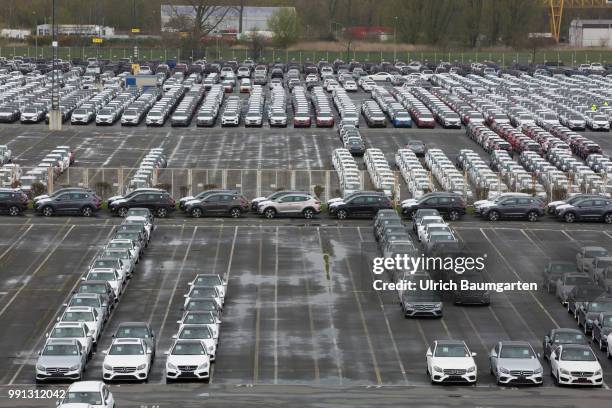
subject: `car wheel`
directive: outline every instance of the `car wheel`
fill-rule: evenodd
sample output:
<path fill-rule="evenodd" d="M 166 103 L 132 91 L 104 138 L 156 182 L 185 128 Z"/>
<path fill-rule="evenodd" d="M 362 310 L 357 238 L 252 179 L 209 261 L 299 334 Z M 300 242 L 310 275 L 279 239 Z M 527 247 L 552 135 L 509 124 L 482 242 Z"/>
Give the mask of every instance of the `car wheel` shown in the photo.
<path fill-rule="evenodd" d="M 303 211 L 303 215 L 305 219 L 312 219 L 314 216 L 314 211 L 310 208 L 308 208 Z"/>
<path fill-rule="evenodd" d="M 607 224 L 612 224 L 612 213 L 609 213 L 604 215 L 604 222 Z"/>
<path fill-rule="evenodd" d="M 117 211 L 118 216 L 125 218 L 127 216 L 128 212 L 129 211 L 127 207 L 120 207 Z"/>
<path fill-rule="evenodd" d="M 15 206 L 11 206 L 8 210 L 8 214 L 11 216 L 17 216 L 21 214 L 19 207 Z"/>
<path fill-rule="evenodd" d="M 575 221 L 576 217 L 574 213 L 569 212 L 564 215 L 564 219 L 566 223 L 572 223 Z"/>
<path fill-rule="evenodd" d="M 264 216 L 269 219 L 273 219 L 276 215 L 276 210 L 275 210 L 272 208 L 268 208 L 264 210 Z"/>
<path fill-rule="evenodd" d="M 493 210 L 489 212 L 488 219 L 491 221 L 498 221 L 499 219 L 499 214 L 498 212 Z"/>
<path fill-rule="evenodd" d="M 346 219 L 348 216 L 348 214 L 346 210 L 340 209 L 342 210 L 338 210 L 336 214 L 337 215 L 337 219 L 342 220 Z"/>
<path fill-rule="evenodd" d="M 81 211 L 81 215 L 84 217 L 91 217 L 93 214 L 93 210 L 91 207 L 87 206 L 84 206 Z"/>
<path fill-rule="evenodd" d="M 460 215 L 458 211 L 456 210 L 451 210 L 449 213 L 449 219 L 452 221 L 456 221 L 460 219 Z"/>
<path fill-rule="evenodd" d="M 238 208 L 232 208 L 230 211 L 230 216 L 233 218 L 239 218 L 241 215 L 241 210 Z"/>
<path fill-rule="evenodd" d="M 160 218 L 164 218 L 168 215 L 168 211 L 167 209 L 162 207 L 163 208 L 158 208 L 156 212 L 158 217 Z"/>
<path fill-rule="evenodd" d="M 203 214 L 202 209 L 198 208 L 193 208 L 190 213 L 192 217 L 197 218 L 203 217 L 202 216 Z"/>
<path fill-rule="evenodd" d="M 42 213 L 44 216 L 49 217 L 53 215 L 54 213 L 54 211 L 52 207 L 48 206 L 44 207 L 43 206 Z"/>
<path fill-rule="evenodd" d="M 532 222 L 536 222 L 538 219 L 538 213 L 534 211 L 532 211 L 528 213 L 527 216 L 528 221 Z"/>

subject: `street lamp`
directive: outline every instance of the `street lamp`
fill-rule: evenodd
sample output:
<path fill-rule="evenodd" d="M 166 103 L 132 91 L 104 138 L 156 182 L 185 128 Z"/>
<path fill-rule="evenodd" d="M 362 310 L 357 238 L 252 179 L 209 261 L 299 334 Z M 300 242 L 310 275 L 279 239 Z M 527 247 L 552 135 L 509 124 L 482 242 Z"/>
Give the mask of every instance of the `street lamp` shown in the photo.
<path fill-rule="evenodd" d="M 397 24 L 398 18 L 396 15 L 394 18 L 394 63 L 397 62 Z"/>

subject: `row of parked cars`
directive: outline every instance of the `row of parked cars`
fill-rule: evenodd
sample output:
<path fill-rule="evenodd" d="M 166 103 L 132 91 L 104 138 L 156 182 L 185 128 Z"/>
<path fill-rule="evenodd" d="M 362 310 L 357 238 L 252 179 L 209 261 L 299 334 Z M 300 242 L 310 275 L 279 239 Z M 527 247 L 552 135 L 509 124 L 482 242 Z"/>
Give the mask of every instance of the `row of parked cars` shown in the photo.
<path fill-rule="evenodd" d="M 152 108 L 148 112 L 146 116 L 145 122 L 147 126 L 163 126 L 172 113 L 175 107 L 183 97 L 187 89 L 181 85 L 176 85 L 165 91 L 162 97 L 156 101 Z"/>
<path fill-rule="evenodd" d="M 368 148 L 365 153 L 364 158 L 364 162 L 372 183 L 376 189 L 383 192 L 389 197 L 391 197 L 397 193 L 395 190 L 395 175 L 391 170 L 389 164 L 381 150 L 376 148 Z"/>
<path fill-rule="evenodd" d="M 172 113 L 170 119 L 172 127 L 181 126 L 189 126 L 194 115 L 196 109 L 204 96 L 204 87 L 200 84 L 195 84 L 190 87 Z"/>
<path fill-rule="evenodd" d="M 338 133 L 344 148 L 348 150 L 352 155 L 357 156 L 363 156 L 366 151 L 366 147 L 365 142 L 362 137 L 358 127 L 348 123 L 339 123 L 337 127 Z"/>
<path fill-rule="evenodd" d="M 203 102 L 200 107 L 197 114 L 196 119 L 197 126 L 214 126 L 219 114 L 220 108 L 225 98 L 225 93 L 221 85 L 213 85 L 208 90 Z"/>
<path fill-rule="evenodd" d="M 116 227 L 113 236 L 91 263 L 51 330 L 46 335 L 46 341 L 40 352 L 35 368 L 37 382 L 60 380 L 76 381 L 81 380 L 88 363 L 96 349 L 103 331 L 126 288 L 129 280 L 135 272 L 135 268 L 149 243 L 153 229 L 153 218 L 147 209 L 132 209 L 121 225 Z M 102 376 L 105 381 L 124 379 L 146 381 L 155 355 L 155 336 L 147 323 L 129 322 L 121 322 L 113 336 L 113 341 L 109 349 L 104 351 L 105 357 L 102 370 Z"/>
<path fill-rule="evenodd" d="M 424 195 L 435 190 L 429 173 L 424 167 L 414 151 L 408 148 L 398 150 L 395 156 L 395 162 L 399 169 L 410 193 L 413 198 L 418 199 Z"/>
<path fill-rule="evenodd" d="M 315 86 L 311 88 L 311 101 L 313 105 L 315 117 L 316 127 L 332 127 L 335 121 L 330 103 L 329 98 L 321 86 Z"/>
<path fill-rule="evenodd" d="M 338 177 L 340 189 L 342 196 L 347 196 L 362 189 L 362 184 L 361 173 L 358 168 L 357 164 L 350 151 L 345 148 L 334 149 L 332 157 L 332 162 L 335 170 Z"/>

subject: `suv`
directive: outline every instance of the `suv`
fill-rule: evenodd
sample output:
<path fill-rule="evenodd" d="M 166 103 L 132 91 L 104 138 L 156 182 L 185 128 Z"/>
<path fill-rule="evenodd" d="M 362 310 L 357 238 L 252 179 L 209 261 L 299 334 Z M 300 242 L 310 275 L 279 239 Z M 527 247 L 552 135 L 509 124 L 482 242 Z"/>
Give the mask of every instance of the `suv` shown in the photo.
<path fill-rule="evenodd" d="M 207 190 L 201 192 L 194 196 L 186 196 L 179 199 L 179 209 L 184 211 L 186 206 L 189 201 L 197 200 L 201 200 L 210 195 L 216 193 L 223 193 L 238 194 L 237 190 L 217 189 L 213 189 Z"/>
<path fill-rule="evenodd" d="M 319 199 L 309 194 L 299 193 L 295 194 L 288 194 L 272 200 L 261 201 L 258 205 L 258 213 L 269 219 L 271 219 L 278 215 L 302 215 L 305 219 L 310 219 L 320 212 L 321 203 Z"/>
<path fill-rule="evenodd" d="M 130 208 L 147 208 L 159 218 L 165 218 L 170 213 L 175 210 L 175 200 L 166 191 L 160 191 L 156 192 L 148 192 L 138 193 L 130 197 L 116 200 L 109 204 L 109 209 L 114 213 L 121 217 L 127 216 Z"/>
<path fill-rule="evenodd" d="M 431 193 L 426 194 L 418 200 L 412 199 L 404 200 L 401 204 L 402 210 L 402 214 L 407 215 L 411 218 L 415 215 L 417 210 L 422 209 L 436 209 L 442 216 L 446 215 L 450 220 L 455 221 L 460 219 L 465 214 L 466 204 L 464 200 L 459 194 L 442 192 Z"/>
<path fill-rule="evenodd" d="M 6 213 L 12 216 L 16 216 L 22 214 L 27 208 L 29 201 L 27 195 L 20 190 L 16 189 L 4 188 L 0 188 L 0 213 Z"/>
<path fill-rule="evenodd" d="M 76 192 L 72 191 L 63 193 L 56 196 L 37 200 L 33 208 L 39 213 L 48 217 L 56 214 L 63 214 L 67 213 L 74 214 L 80 214 L 86 217 L 93 216 L 96 212 L 100 210 L 102 200 L 95 193 L 87 192 Z"/>
<path fill-rule="evenodd" d="M 393 205 L 390 199 L 383 193 L 371 191 L 373 192 L 362 192 L 354 194 L 345 201 L 334 202 L 329 209 L 330 215 L 334 215 L 341 220 L 350 217 L 362 216 L 365 217 L 373 217 L 382 209 L 392 209 Z"/>
<path fill-rule="evenodd" d="M 201 200 L 196 200 L 188 201 L 185 207 L 185 212 L 195 218 L 199 218 L 208 215 L 228 215 L 234 218 L 240 217 L 243 213 L 248 212 L 248 200 L 242 195 L 235 193 L 215 193 L 207 196 Z"/>
<path fill-rule="evenodd" d="M 612 224 L 612 200 L 603 198 L 599 199 L 585 199 L 563 208 L 559 212 L 557 216 L 566 222 L 571 223 L 575 221 L 589 220 L 596 221 L 602 221 L 608 224 Z"/>
<path fill-rule="evenodd" d="M 287 194 L 308 194 L 308 192 L 304 191 L 292 190 L 294 191 L 288 190 L 281 190 L 273 193 L 266 197 L 260 197 L 254 198 L 251 202 L 251 211 L 258 211 L 258 203 L 265 201 L 275 200 Z"/>
<path fill-rule="evenodd" d="M 532 197 L 507 197 L 503 199 L 495 202 L 491 205 L 487 206 L 482 209 L 482 215 L 492 221 L 496 221 L 502 218 L 526 218 L 528 221 L 533 222 L 537 221 L 539 217 L 544 216 L 544 202 Z"/>

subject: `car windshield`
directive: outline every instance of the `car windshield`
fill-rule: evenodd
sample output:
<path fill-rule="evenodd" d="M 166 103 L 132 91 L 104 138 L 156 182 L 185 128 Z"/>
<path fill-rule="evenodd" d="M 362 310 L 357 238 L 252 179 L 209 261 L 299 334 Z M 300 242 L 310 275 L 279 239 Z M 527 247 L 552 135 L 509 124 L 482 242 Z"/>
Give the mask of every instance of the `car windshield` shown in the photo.
<path fill-rule="evenodd" d="M 445 344 L 436 346 L 435 357 L 471 357 L 466 347 L 460 344 Z"/>
<path fill-rule="evenodd" d="M 500 359 L 501 358 L 523 359 L 528 358 L 534 358 L 531 348 L 527 346 L 509 346 L 507 345 L 502 347 L 500 355 Z"/>
<path fill-rule="evenodd" d="M 83 284 L 85 285 L 81 285 L 79 289 L 79 293 L 96 293 L 103 294 L 107 293 L 106 286 L 102 284 Z"/>
<path fill-rule="evenodd" d="M 88 274 L 88 279 L 95 280 L 104 280 L 108 281 L 115 280 L 116 278 L 113 272 L 92 272 Z"/>
<path fill-rule="evenodd" d="M 50 337 L 55 338 L 71 338 L 84 337 L 84 332 L 82 327 L 56 327 L 52 332 Z"/>
<path fill-rule="evenodd" d="M 62 320 L 64 321 L 83 322 L 94 321 L 93 316 L 91 312 L 66 312 L 63 317 Z"/>
<path fill-rule="evenodd" d="M 205 355 L 206 353 L 201 343 L 197 342 L 191 343 L 177 343 L 174 347 L 171 354 L 176 355 Z"/>
<path fill-rule="evenodd" d="M 96 307 L 100 307 L 100 303 L 98 298 L 96 297 L 75 297 L 70 300 L 69 306 L 79 306 Z"/>
<path fill-rule="evenodd" d="M 93 268 L 116 268 L 117 266 L 117 262 L 116 260 L 110 261 L 112 260 L 96 260 L 93 265 Z"/>
<path fill-rule="evenodd" d="M 210 339 L 211 337 L 210 332 L 207 326 L 202 326 L 198 327 L 190 328 L 185 328 L 180 332 L 179 337 L 181 339 Z"/>
<path fill-rule="evenodd" d="M 211 314 L 205 313 L 190 313 L 185 317 L 184 322 L 184 323 L 193 324 L 214 324 L 215 320 Z"/>
<path fill-rule="evenodd" d="M 592 302 L 589 304 L 588 311 L 591 312 L 607 312 L 612 311 L 612 302 Z"/>
<path fill-rule="evenodd" d="M 109 351 L 109 355 L 144 355 L 145 353 L 142 346 L 139 344 L 113 344 Z"/>
<path fill-rule="evenodd" d="M 585 336 L 581 333 L 565 333 L 561 332 L 555 336 L 555 344 L 580 344 L 585 342 L 586 340 Z"/>
<path fill-rule="evenodd" d="M 580 348 L 575 348 L 571 347 L 562 350 L 561 356 L 561 360 L 570 361 L 597 361 L 595 356 L 590 349 Z"/>
<path fill-rule="evenodd" d="M 126 249 L 130 247 L 130 244 L 126 242 L 124 243 L 123 243 L 114 242 L 109 244 L 109 248 L 119 248 Z"/>
<path fill-rule="evenodd" d="M 607 251 L 603 250 L 590 250 L 585 252 L 585 258 L 592 258 L 599 257 L 603 257 L 608 255 Z"/>
<path fill-rule="evenodd" d="M 48 356 L 66 356 L 73 355 L 75 356 L 79 354 L 77 346 L 73 344 L 48 344 L 44 349 L 42 354 Z"/>
<path fill-rule="evenodd" d="M 565 285 L 575 285 L 586 284 L 590 283 L 590 279 L 586 276 L 568 276 L 565 281 Z"/>
<path fill-rule="evenodd" d="M 190 297 L 195 298 L 209 298 L 218 296 L 214 288 L 199 288 L 195 289 L 191 292 Z"/>
<path fill-rule="evenodd" d="M 452 235 L 451 234 L 439 233 L 434 233 L 436 234 L 431 234 L 430 239 L 432 241 L 433 241 L 454 240 Z"/>
<path fill-rule="evenodd" d="M 216 310 L 216 305 L 215 301 L 211 300 L 190 300 L 187 306 L 187 310 L 192 311 L 209 311 Z"/>
<path fill-rule="evenodd" d="M 102 400 L 100 392 L 69 392 L 63 402 L 66 403 L 81 403 L 93 405 L 97 406 L 102 404 Z"/>
<path fill-rule="evenodd" d="M 603 327 L 612 327 L 612 315 L 608 315 L 610 316 L 604 316 L 601 323 Z"/>
<path fill-rule="evenodd" d="M 551 266 L 550 270 L 553 272 L 559 273 L 570 272 L 576 271 L 576 268 L 574 264 L 570 263 L 552 263 Z"/>

